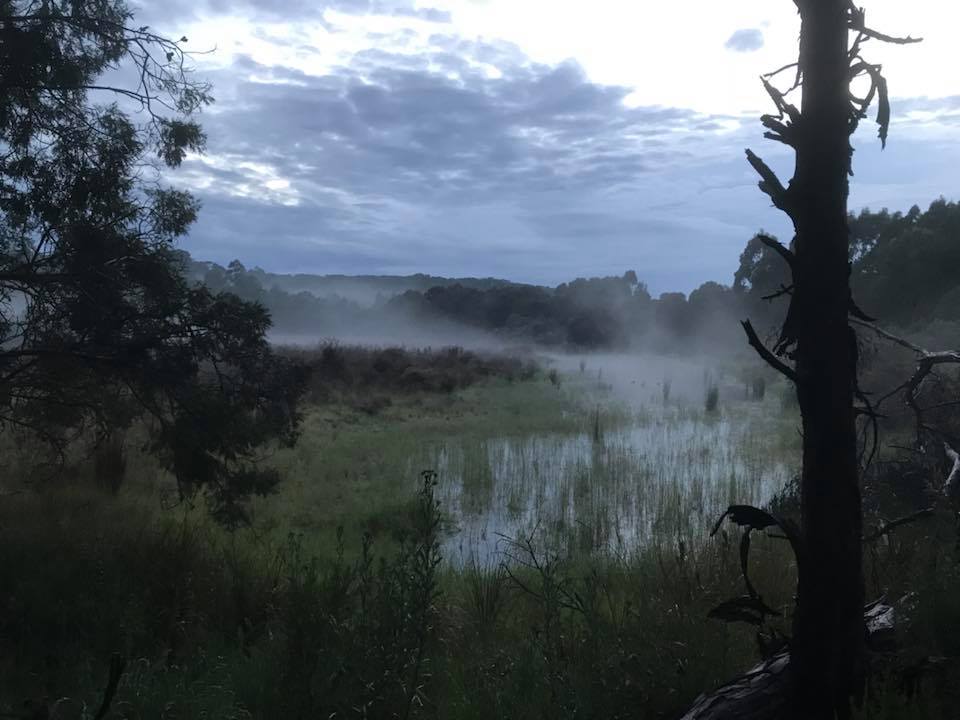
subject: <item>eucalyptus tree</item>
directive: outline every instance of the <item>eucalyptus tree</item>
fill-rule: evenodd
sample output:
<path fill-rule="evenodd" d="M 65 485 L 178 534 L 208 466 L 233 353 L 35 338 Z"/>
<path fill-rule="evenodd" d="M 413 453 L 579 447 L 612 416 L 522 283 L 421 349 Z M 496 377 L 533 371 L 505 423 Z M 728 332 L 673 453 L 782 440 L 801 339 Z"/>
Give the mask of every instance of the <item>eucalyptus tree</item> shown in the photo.
<path fill-rule="evenodd" d="M 101 438 L 146 416 L 152 429 L 150 446 L 174 474 L 184 495 L 202 487 L 209 490 L 215 512 L 231 522 L 242 518 L 242 499 L 251 492 L 266 492 L 278 478 L 253 464 L 257 448 L 272 440 L 292 441 L 298 423 L 295 408 L 303 373 L 273 354 L 265 336 L 271 319 L 263 308 L 227 294 L 215 294 L 184 279 L 182 255 L 174 246 L 198 215 L 198 202 L 187 192 L 167 186 L 163 178 L 191 152 L 203 151 L 205 138 L 196 116 L 212 100 L 209 85 L 192 77 L 186 36 L 174 41 L 136 24 L 123 0 L 1 0 L 0 5 L 0 424 L 40 437 L 62 456 L 75 440 Z"/>

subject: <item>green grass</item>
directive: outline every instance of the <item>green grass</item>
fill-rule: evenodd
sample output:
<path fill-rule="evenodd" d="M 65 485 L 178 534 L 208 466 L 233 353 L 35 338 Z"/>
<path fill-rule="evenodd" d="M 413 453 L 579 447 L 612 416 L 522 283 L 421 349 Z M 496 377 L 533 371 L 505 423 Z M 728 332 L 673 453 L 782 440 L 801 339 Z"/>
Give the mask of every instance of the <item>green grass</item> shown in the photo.
<path fill-rule="evenodd" d="M 314 408 L 305 415 L 301 439 L 294 448 L 278 452 L 270 461 L 285 477 L 276 494 L 254 504 L 254 527 L 276 539 L 290 532 L 303 532 L 313 553 L 329 553 L 337 527 L 343 526 L 348 535 L 359 537 L 364 531 L 388 540 L 400 528 L 422 470 L 436 469 L 433 449 L 445 443 L 479 441 L 492 436 L 519 437 L 534 433 L 568 433 L 578 430 L 584 420 L 574 397 L 542 380 L 522 382 L 494 381 L 449 394 L 426 394 L 395 398 L 390 405 L 373 415 L 342 405 Z"/>

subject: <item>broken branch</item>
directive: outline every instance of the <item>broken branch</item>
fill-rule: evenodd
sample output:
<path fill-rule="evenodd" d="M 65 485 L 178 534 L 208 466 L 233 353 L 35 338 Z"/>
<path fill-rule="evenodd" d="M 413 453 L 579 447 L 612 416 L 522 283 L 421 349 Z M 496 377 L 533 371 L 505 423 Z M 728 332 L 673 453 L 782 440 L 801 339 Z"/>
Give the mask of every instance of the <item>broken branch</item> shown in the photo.
<path fill-rule="evenodd" d="M 778 358 L 763 344 L 749 320 L 746 320 L 741 323 L 747 335 L 749 344 L 753 347 L 765 362 L 793 382 L 797 382 L 797 375 L 794 369 L 787 365 Z"/>
<path fill-rule="evenodd" d="M 748 161 L 761 178 L 761 180 L 758 185 L 761 191 L 768 195 L 775 206 L 780 209 L 789 214 L 788 205 L 786 195 L 786 189 L 769 166 L 750 149 L 745 150 Z"/>

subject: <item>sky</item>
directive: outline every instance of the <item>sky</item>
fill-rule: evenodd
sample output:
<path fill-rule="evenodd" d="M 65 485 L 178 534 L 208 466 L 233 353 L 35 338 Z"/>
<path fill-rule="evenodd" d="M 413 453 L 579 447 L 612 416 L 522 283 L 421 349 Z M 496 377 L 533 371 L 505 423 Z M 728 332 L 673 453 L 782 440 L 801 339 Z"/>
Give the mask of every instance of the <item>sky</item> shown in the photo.
<path fill-rule="evenodd" d="M 800 21 L 790 0 L 688 0 L 682 3 L 616 0 L 168 0 L 134 5 L 135 20 L 174 37 L 187 36 L 198 78 L 212 82 L 216 101 L 200 118 L 209 138 L 205 155 L 189 157 L 169 180 L 194 192 L 202 202 L 201 217 L 181 245 L 198 259 L 227 263 L 233 259 L 274 272 L 488 276 L 552 285 L 577 277 L 611 275 L 634 269 L 652 292 L 688 291 L 707 280 L 730 283 L 743 247 L 759 228 L 789 239 L 789 223 L 759 191 L 743 150 L 752 147 L 787 181 L 793 160 L 784 147 L 763 138 L 758 115 L 771 110 L 758 76 L 795 60 Z M 863 45 L 866 58 L 883 64 L 894 106 L 887 150 L 881 150 L 872 116 L 856 135 L 850 208 L 905 210 L 943 196 L 954 200 L 960 160 L 960 86 L 952 33 L 960 23 L 960 5 L 942 0 L 869 0 L 867 24 L 885 32 L 925 38 L 918 46 Z"/>

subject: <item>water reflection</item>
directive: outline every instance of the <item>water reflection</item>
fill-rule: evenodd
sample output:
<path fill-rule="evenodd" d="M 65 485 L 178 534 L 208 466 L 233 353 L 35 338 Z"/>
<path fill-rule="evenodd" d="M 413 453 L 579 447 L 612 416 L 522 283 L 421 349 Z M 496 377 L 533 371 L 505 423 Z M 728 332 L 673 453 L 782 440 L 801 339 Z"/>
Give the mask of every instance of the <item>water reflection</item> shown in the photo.
<path fill-rule="evenodd" d="M 647 413 L 627 425 L 601 434 L 545 435 L 450 441 L 425 448 L 421 457 L 411 459 L 411 473 L 419 467 L 434 467 L 440 476 L 439 498 L 452 523 L 443 554 L 454 563 L 493 561 L 502 544 L 502 537 L 536 532 L 538 541 L 561 553 L 625 553 L 652 540 L 702 537 L 730 502 L 762 504 L 787 481 L 795 468 L 784 460 L 797 456 L 783 451 L 783 432 L 792 432 L 763 407 L 745 403 L 719 418 L 673 406 Z"/>

